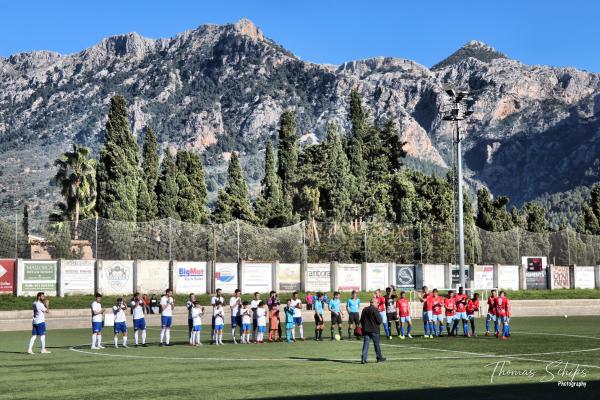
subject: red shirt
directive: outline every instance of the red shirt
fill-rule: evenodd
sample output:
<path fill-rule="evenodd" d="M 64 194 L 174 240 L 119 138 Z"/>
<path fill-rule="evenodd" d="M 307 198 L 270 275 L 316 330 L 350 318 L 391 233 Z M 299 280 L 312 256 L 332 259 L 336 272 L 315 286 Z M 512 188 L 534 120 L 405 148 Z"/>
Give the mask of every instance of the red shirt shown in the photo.
<path fill-rule="evenodd" d="M 423 311 L 432 311 L 433 307 L 433 297 L 432 293 L 428 293 L 423 295 Z"/>
<path fill-rule="evenodd" d="M 466 311 L 467 299 L 467 295 L 463 293 L 464 294 L 457 294 L 455 295 L 456 307 L 456 311 L 458 312 L 462 312 Z"/>
<path fill-rule="evenodd" d="M 472 315 L 477 311 L 479 310 L 479 302 L 480 301 L 476 300 L 469 299 L 467 305 L 466 309 L 468 315 Z"/>
<path fill-rule="evenodd" d="M 495 315 L 495 298 L 497 297 L 489 297 L 487 300 L 488 310 L 488 314 L 493 315 Z"/>
<path fill-rule="evenodd" d="M 380 312 L 384 312 L 386 310 L 386 306 L 385 299 L 384 297 L 377 297 L 379 303 L 378 305 L 378 309 Z"/>
<path fill-rule="evenodd" d="M 495 307 L 496 315 L 502 317 L 508 316 L 508 307 L 509 303 L 507 298 L 503 296 L 501 296 L 495 298 Z"/>
<path fill-rule="evenodd" d="M 446 316 L 454 316 L 456 311 L 456 302 L 455 297 L 451 298 L 446 298 L 444 302 L 445 311 Z"/>
<path fill-rule="evenodd" d="M 433 296 L 433 314 L 436 315 L 441 315 L 442 313 L 442 308 L 444 304 L 444 300 L 441 296 L 437 295 L 438 296 Z"/>
<path fill-rule="evenodd" d="M 404 299 L 401 298 L 397 300 L 396 305 L 398 312 L 400 317 L 405 317 L 410 316 L 410 305 L 408 299 L 404 298 Z"/>

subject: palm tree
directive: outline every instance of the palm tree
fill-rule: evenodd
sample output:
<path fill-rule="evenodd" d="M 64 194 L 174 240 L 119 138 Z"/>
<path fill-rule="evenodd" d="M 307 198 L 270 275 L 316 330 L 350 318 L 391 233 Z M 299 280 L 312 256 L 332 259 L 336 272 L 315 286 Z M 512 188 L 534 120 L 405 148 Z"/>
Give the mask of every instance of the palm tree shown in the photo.
<path fill-rule="evenodd" d="M 60 187 L 61 195 L 65 198 L 65 202 L 57 204 L 60 211 L 54 217 L 59 216 L 59 219 L 68 220 L 74 219 L 75 237 L 77 236 L 80 215 L 87 216 L 91 214 L 95 208 L 96 194 L 96 181 L 95 176 L 96 164 L 96 160 L 89 157 L 91 150 L 87 147 L 73 144 L 72 151 L 68 151 L 62 154 L 59 158 L 55 160 L 54 164 L 58 169 L 54 178 L 54 182 Z"/>

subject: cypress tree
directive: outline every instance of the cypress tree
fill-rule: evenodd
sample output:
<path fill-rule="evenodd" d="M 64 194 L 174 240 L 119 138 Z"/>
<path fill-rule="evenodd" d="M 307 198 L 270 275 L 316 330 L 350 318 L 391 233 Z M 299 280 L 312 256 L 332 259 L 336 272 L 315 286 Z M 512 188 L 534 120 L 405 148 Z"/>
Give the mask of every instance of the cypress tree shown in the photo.
<path fill-rule="evenodd" d="M 228 180 L 227 185 L 224 191 L 220 191 L 214 214 L 215 221 L 222 222 L 230 221 L 233 219 L 240 219 L 249 222 L 257 222 L 250 203 L 247 186 L 244 179 L 240 161 L 237 153 L 233 151 L 228 168 Z"/>
<path fill-rule="evenodd" d="M 157 202 L 158 218 L 168 218 L 179 219 L 179 216 L 177 212 L 178 196 L 177 169 L 174 160 L 169 151 L 166 151 L 162 161 L 161 170 L 161 174 L 158 181 L 156 190 L 157 196 Z"/>
<path fill-rule="evenodd" d="M 368 166 L 366 158 L 365 140 L 368 128 L 368 115 L 362 106 L 362 102 L 357 90 L 352 89 L 350 99 L 350 112 L 349 117 L 352 127 L 350 136 L 347 140 L 347 147 L 346 151 L 350 165 L 350 169 L 355 179 L 354 188 L 352 193 L 353 203 L 353 213 L 355 218 L 362 219 L 365 215 L 365 193 L 367 186 L 367 176 Z"/>
<path fill-rule="evenodd" d="M 193 197 L 186 193 L 182 196 L 193 198 L 195 203 L 189 207 L 199 213 L 199 217 L 195 215 L 192 220 L 199 223 L 208 221 L 208 212 L 206 207 L 207 201 L 207 189 L 202 162 L 197 154 L 191 151 L 185 150 L 178 152 L 176 162 L 178 173 L 184 175 L 187 180 L 187 185 L 183 179 L 182 184 L 190 187 Z M 182 191 L 183 187 L 180 185 L 178 190 Z"/>
<path fill-rule="evenodd" d="M 118 95 L 111 98 L 108 120 L 106 124 L 105 142 L 100 152 L 99 162 L 97 168 L 97 209 L 100 217 L 123 221 L 135 221 L 137 213 L 136 201 L 138 188 L 139 170 L 138 146 L 129 128 L 126 102 L 122 96 Z"/>
<path fill-rule="evenodd" d="M 23 210 L 23 215 L 22 226 L 23 234 L 26 236 L 24 237 L 28 237 L 29 233 L 29 223 L 28 206 L 29 205 L 25 204 Z"/>
<path fill-rule="evenodd" d="M 326 148 L 326 159 L 324 164 L 324 168 L 322 182 L 322 189 L 320 197 L 321 206 L 327 219 L 336 222 L 344 222 L 349 213 L 352 202 L 350 195 L 352 187 L 352 175 L 350 169 L 348 160 L 342 146 L 342 143 L 338 134 L 335 125 L 331 124 L 328 129 Z"/>
<path fill-rule="evenodd" d="M 147 188 L 145 179 L 140 179 L 138 184 L 137 201 L 137 211 L 136 222 L 148 222 L 156 219 L 156 206 L 153 202 L 152 198 Z"/>
<path fill-rule="evenodd" d="M 268 227 L 278 227 L 282 226 L 291 219 L 291 214 L 284 204 L 282 196 L 281 183 L 279 177 L 276 172 L 276 165 L 274 152 L 272 143 L 269 140 L 265 152 L 265 175 L 261 182 L 262 187 L 261 192 L 257 198 L 255 204 L 255 208 L 256 216 L 261 223 Z"/>
<path fill-rule="evenodd" d="M 282 194 L 286 206 L 291 210 L 294 193 L 294 185 L 296 180 L 296 176 L 298 161 L 297 138 L 297 127 L 295 117 L 292 111 L 288 110 L 283 112 L 280 119 L 280 127 L 278 133 L 279 142 L 278 155 L 278 163 L 277 174 L 281 180 Z"/>
<path fill-rule="evenodd" d="M 191 184 L 187 177 L 183 172 L 179 171 L 177 175 L 178 196 L 177 199 L 177 212 L 182 221 L 196 223 L 198 224 L 202 222 L 203 216 L 199 202 L 194 188 Z"/>
<path fill-rule="evenodd" d="M 157 213 L 157 206 L 156 187 L 160 172 L 160 164 L 158 152 L 157 138 L 155 133 L 151 127 L 146 127 L 142 152 L 142 161 L 141 166 L 143 177 L 145 181 L 146 191 L 149 195 L 151 203 L 150 204 L 150 208 L 146 208 L 143 214 L 147 217 L 146 221 L 148 221 L 156 219 Z"/>

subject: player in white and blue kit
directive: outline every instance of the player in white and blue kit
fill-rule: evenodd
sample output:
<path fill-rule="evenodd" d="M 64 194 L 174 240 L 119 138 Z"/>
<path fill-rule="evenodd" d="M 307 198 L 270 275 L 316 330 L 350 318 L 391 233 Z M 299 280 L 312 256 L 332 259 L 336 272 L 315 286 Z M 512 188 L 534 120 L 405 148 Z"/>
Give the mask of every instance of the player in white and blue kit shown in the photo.
<path fill-rule="evenodd" d="M 101 305 L 102 295 L 99 293 L 95 293 L 95 301 L 91 304 L 92 324 L 92 336 L 91 349 L 103 349 L 102 342 L 103 316 L 105 311 Z"/>
<path fill-rule="evenodd" d="M 242 304 L 241 314 L 242 326 L 242 334 L 241 341 L 243 344 L 247 344 L 251 343 L 250 337 L 252 330 L 252 316 L 253 312 L 250 308 L 249 302 L 245 301 Z"/>
<path fill-rule="evenodd" d="M 162 296 L 159 303 L 161 315 L 161 329 L 159 346 L 163 346 L 163 340 L 167 346 L 170 346 L 170 332 L 172 324 L 172 314 L 175 304 L 172 294 L 174 293 L 170 288 L 165 291 L 165 295 Z"/>
<path fill-rule="evenodd" d="M 187 301 L 185 305 L 187 310 L 188 310 L 188 337 L 189 338 L 191 343 L 193 327 L 193 322 L 192 309 L 194 308 L 194 304 L 196 300 L 196 297 L 194 293 L 190 293 Z"/>
<path fill-rule="evenodd" d="M 213 308 L 213 312 L 211 321 L 212 343 L 216 343 L 215 340 L 215 334 L 214 336 L 215 328 L 215 312 L 214 312 L 217 301 L 224 305 L 225 301 L 224 298 L 221 294 L 222 290 L 219 288 L 217 288 L 214 296 L 211 297 L 211 305 Z"/>
<path fill-rule="evenodd" d="M 146 331 L 145 308 L 145 304 L 140 293 L 136 292 L 132 301 L 131 305 L 133 316 L 134 336 L 135 346 L 137 347 L 139 342 L 138 339 L 139 331 L 141 331 L 142 347 L 146 347 Z"/>
<path fill-rule="evenodd" d="M 237 288 L 234 293 L 234 296 L 230 298 L 231 323 L 231 333 L 234 344 L 238 344 L 235 337 L 235 330 L 238 325 L 242 330 L 242 325 L 240 313 L 241 305 L 242 301 L 240 295 L 241 297 L 241 291 Z M 241 337 L 241 331 L 240 334 Z"/>
<path fill-rule="evenodd" d="M 52 353 L 46 349 L 45 342 L 46 329 L 45 318 L 45 314 L 49 312 L 48 307 L 48 303 L 45 299 L 45 292 L 37 292 L 36 301 L 32 305 L 33 316 L 32 323 L 32 335 L 30 339 L 28 351 L 29 354 L 33 354 L 33 347 L 38 336 L 40 337 L 41 349 L 41 353 Z"/>
<path fill-rule="evenodd" d="M 118 348 L 118 336 L 120 332 L 122 335 L 122 346 L 127 349 L 127 335 L 126 316 L 125 311 L 127 308 L 122 298 L 118 298 L 116 304 L 112 308 L 115 317 L 114 324 L 114 344 L 115 348 Z"/>
<path fill-rule="evenodd" d="M 204 312 L 204 307 L 201 307 L 198 301 L 194 301 L 191 311 L 193 327 L 192 328 L 192 333 L 190 337 L 190 345 L 198 346 L 202 345 L 200 338 L 202 327 L 202 323 L 201 319 Z"/>
<path fill-rule="evenodd" d="M 298 297 L 298 292 L 294 292 L 292 296 L 291 305 L 293 309 L 293 315 L 294 327 L 292 330 L 292 339 L 295 340 L 295 327 L 298 326 L 300 338 L 300 340 L 304 341 L 303 331 L 302 308 L 302 301 Z"/>

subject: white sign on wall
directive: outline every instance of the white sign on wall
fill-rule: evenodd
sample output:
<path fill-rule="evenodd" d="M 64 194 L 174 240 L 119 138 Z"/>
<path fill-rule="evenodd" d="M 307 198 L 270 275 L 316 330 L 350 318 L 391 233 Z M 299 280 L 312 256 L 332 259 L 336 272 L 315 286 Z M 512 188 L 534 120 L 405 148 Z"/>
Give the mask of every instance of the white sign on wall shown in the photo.
<path fill-rule="evenodd" d="M 342 291 L 350 291 L 355 290 L 359 291 L 361 287 L 361 264 L 337 264 L 337 290 Z"/>
<path fill-rule="evenodd" d="M 60 266 L 61 268 L 61 294 L 63 295 L 84 294 L 93 294 L 94 290 L 94 275 L 95 261 L 91 260 L 61 260 Z"/>
<path fill-rule="evenodd" d="M 25 260 L 18 259 L 17 295 L 34 296 L 39 292 L 44 292 L 48 296 L 55 296 L 57 291 L 57 261 Z"/>
<path fill-rule="evenodd" d="M 215 263 L 215 289 L 220 288 L 225 293 L 233 293 L 238 287 L 238 275 L 237 271 L 238 265 L 237 263 Z"/>
<path fill-rule="evenodd" d="M 101 294 L 106 295 L 118 295 L 129 294 L 134 291 L 133 284 L 133 266 L 134 262 L 131 260 L 102 260 L 99 265 L 98 278 L 98 288 Z"/>
<path fill-rule="evenodd" d="M 519 267 L 515 265 L 498 265 L 498 285 L 500 289 L 515 290 L 519 290 Z"/>
<path fill-rule="evenodd" d="M 574 277 L 574 284 L 575 288 L 588 289 L 595 289 L 595 276 L 594 267 L 582 266 L 575 266 Z"/>
<path fill-rule="evenodd" d="M 183 293 L 189 294 L 190 293 L 197 293 L 202 294 L 207 292 L 207 262 L 196 262 L 192 261 L 186 262 L 182 262 L 178 261 L 173 273 L 174 277 L 174 288 L 175 292 L 180 294 Z"/>
<path fill-rule="evenodd" d="M 300 290 L 300 264 L 294 263 L 280 263 L 278 273 L 279 287 L 279 291 L 284 291 L 291 292 Z"/>
<path fill-rule="evenodd" d="M 384 290 L 388 285 L 389 269 L 389 265 L 386 263 L 368 263 L 366 267 L 366 291 L 372 291 L 378 289 Z"/>
<path fill-rule="evenodd" d="M 494 269 L 492 265 L 475 265 L 474 268 L 474 276 L 473 276 L 475 288 L 478 289 L 492 289 L 494 284 L 494 278 L 493 271 Z"/>
<path fill-rule="evenodd" d="M 443 288 L 445 284 L 444 271 L 445 265 L 441 264 L 425 264 L 422 266 L 423 280 L 423 285 L 428 286 L 431 290 L 435 288 Z"/>
<path fill-rule="evenodd" d="M 331 265 L 328 263 L 318 263 L 314 264 L 307 264 L 306 269 L 306 290 L 315 292 L 319 291 L 326 292 L 331 290 L 331 283 L 330 270 Z"/>
<path fill-rule="evenodd" d="M 137 290 L 141 293 L 163 293 L 169 286 L 169 261 L 147 260 L 141 260 L 137 262 Z"/>
<path fill-rule="evenodd" d="M 256 292 L 265 293 L 271 291 L 272 285 L 272 263 L 256 263 L 244 262 L 243 266 L 242 293 L 252 293 Z"/>

